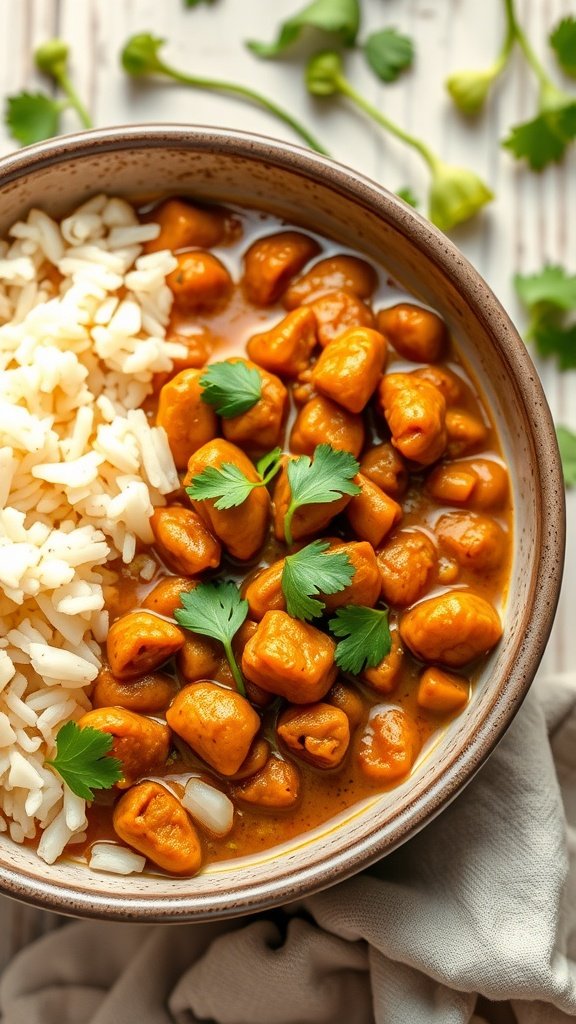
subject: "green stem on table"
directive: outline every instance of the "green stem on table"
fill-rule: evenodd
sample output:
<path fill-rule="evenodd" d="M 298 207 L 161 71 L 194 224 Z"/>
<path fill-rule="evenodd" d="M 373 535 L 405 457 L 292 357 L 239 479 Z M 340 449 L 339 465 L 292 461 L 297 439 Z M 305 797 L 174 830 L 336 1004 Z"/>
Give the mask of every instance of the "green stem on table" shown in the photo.
<path fill-rule="evenodd" d="M 210 79 L 191 75 L 171 68 L 160 61 L 158 71 L 175 80 L 191 87 L 222 92 L 248 100 L 264 108 L 290 127 L 312 149 L 324 155 L 329 155 L 327 151 L 312 133 L 287 111 L 260 93 L 248 87 L 217 79 Z"/>
<path fill-rule="evenodd" d="M 83 126 L 88 129 L 93 127 L 93 123 L 87 109 L 80 99 L 69 78 L 65 72 L 55 71 L 54 78 L 68 98 L 67 106 L 73 108 L 77 113 Z"/>
<path fill-rule="evenodd" d="M 547 73 L 536 54 L 519 21 L 515 9 L 514 0 L 504 0 L 504 4 L 508 27 L 508 37 L 512 38 L 512 44 L 517 41 L 528 64 L 538 80 L 540 88 L 540 107 L 541 111 L 553 109 L 566 101 L 566 94 L 556 86 Z"/>
<path fill-rule="evenodd" d="M 369 116 L 389 132 L 417 151 L 422 157 L 432 171 L 436 170 L 440 162 L 430 148 L 420 140 L 407 132 L 383 114 L 380 110 L 358 93 L 343 75 L 338 75 L 335 80 L 338 91 L 346 96 Z"/>

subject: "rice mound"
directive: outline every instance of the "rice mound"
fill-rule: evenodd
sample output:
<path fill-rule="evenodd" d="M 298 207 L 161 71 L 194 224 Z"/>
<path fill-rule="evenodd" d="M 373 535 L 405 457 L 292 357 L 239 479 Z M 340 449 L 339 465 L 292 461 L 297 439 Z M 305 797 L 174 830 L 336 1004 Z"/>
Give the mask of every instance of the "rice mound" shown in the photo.
<path fill-rule="evenodd" d="M 12 242 L 0 241 L 0 829 L 18 843 L 39 836 L 38 854 L 52 864 L 67 843 L 85 839 L 85 802 L 74 795 L 43 762 L 55 754 L 55 736 L 65 721 L 76 720 L 91 706 L 86 693 L 100 667 L 100 648 L 109 628 L 103 593 L 106 561 L 120 557 L 127 563 L 133 560 L 138 540 L 151 544 L 150 514 L 180 485 L 164 430 L 151 427 L 140 406 L 152 390 L 153 374 L 171 370 L 174 358 L 186 355 L 181 345 L 164 340 L 173 298 L 165 280 L 177 263 L 168 250 L 142 256 L 142 243 L 158 236 L 158 224 L 140 224 L 132 207 L 122 199 L 97 195 L 59 224 L 36 208 L 9 230 Z"/>

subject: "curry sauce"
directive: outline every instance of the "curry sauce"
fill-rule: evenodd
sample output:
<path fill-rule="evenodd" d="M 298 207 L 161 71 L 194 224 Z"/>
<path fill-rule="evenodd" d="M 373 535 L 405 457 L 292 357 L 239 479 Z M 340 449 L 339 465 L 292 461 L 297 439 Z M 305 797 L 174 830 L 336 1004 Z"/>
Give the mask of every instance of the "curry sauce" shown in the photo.
<path fill-rule="evenodd" d="M 468 703 L 481 662 L 501 636 L 500 612 L 510 570 L 512 515 L 506 470 L 490 415 L 442 320 L 434 312 L 413 304 L 383 271 L 326 240 L 258 213 L 200 206 L 180 198 L 141 212 L 143 218 L 160 222 L 160 235 L 147 249 L 171 249 L 179 262 L 167 281 L 174 299 L 169 339 L 182 341 L 189 353 L 158 379 L 145 412 L 165 429 L 183 485 L 151 519 L 155 545 L 138 551 L 132 565 L 114 564 L 104 572 L 110 627 L 104 666 L 91 692 L 94 709 L 81 722 L 110 732 L 125 774 L 115 789 L 98 795 L 89 811 L 87 841 L 73 853 L 85 857 L 96 840 L 120 841 L 146 855 L 150 869 L 190 875 L 207 864 L 260 852 L 316 828 L 357 803 L 403 781 L 429 743 Z M 319 539 L 346 558 L 354 573 L 342 593 L 322 594 L 325 614 L 308 623 L 288 614 L 282 586 L 283 559 Z M 233 580 L 248 603 L 248 615 L 232 642 L 247 694 L 243 697 L 221 643 L 182 628 L 175 611 L 200 581 Z M 308 455 L 314 463 L 320 444 L 357 459 L 354 494 L 301 507 L 293 516 L 288 545 L 289 459 Z M 339 671 L 328 619 L 341 607 L 389 609 L 390 650 L 376 666 L 369 659 L 358 674 Z M 238 360 L 261 377 L 260 397 L 245 412 L 226 417 L 205 400 L 205 366 Z M 241 505 L 218 511 L 213 500 L 192 499 L 187 490 L 208 467 L 216 471 L 230 464 L 255 485 Z M 201 779 L 233 802 L 233 819 L 220 836 L 181 804 L 188 780 Z M 277 446 L 286 454 L 276 476 L 263 487 L 255 462 Z"/>

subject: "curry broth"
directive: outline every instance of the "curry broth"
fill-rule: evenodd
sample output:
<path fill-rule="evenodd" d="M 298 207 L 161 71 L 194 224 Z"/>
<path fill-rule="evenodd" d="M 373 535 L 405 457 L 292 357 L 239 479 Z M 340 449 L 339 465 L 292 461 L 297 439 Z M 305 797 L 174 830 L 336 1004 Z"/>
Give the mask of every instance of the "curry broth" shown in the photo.
<path fill-rule="evenodd" d="M 255 854 L 314 829 L 358 802 L 398 783 L 378 786 L 363 773 L 356 755 L 370 710 L 379 705 L 402 708 L 415 724 L 421 748 L 455 716 L 427 711 L 418 705 L 417 692 L 422 663 L 406 652 L 398 684 L 392 693 L 384 695 L 354 681 L 364 703 L 363 720 L 354 732 L 348 753 L 338 769 L 320 770 L 298 759 L 297 763 L 302 780 L 300 801 L 293 808 L 282 810 L 237 806 L 232 830 L 219 840 L 200 828 L 204 864 Z M 262 308 L 249 303 L 236 282 L 230 300 L 223 308 L 191 317 L 175 311 L 170 326 L 175 335 L 189 340 L 192 362 L 196 351 L 198 366 L 245 353 L 245 344 L 252 334 L 269 329 L 287 313 L 281 302 Z M 104 571 L 106 603 L 111 622 L 132 610 L 140 608 L 148 593 L 170 572 L 156 551 L 140 549 L 132 565 L 111 565 Z M 472 590 L 497 607 L 501 605 L 510 572 L 512 512 L 509 502 L 492 515 L 507 532 L 506 552 L 499 565 L 481 573 L 459 566 L 455 577 L 451 558 L 440 555 L 440 575 L 424 598 L 450 590 Z M 228 243 L 211 249 L 230 271 L 234 282 L 240 281 L 242 255 L 254 239 L 288 227 L 282 222 L 263 214 L 233 209 L 232 215 L 237 227 Z M 452 342 L 443 363 L 465 384 L 459 406 L 484 422 L 487 436 L 481 447 L 466 452 L 463 458 L 486 456 L 503 464 L 498 439 L 490 417 Z M 456 510 L 454 505 L 440 505 L 423 489 L 428 470 L 411 472 L 409 489 L 400 501 L 403 511 L 401 529 L 416 527 L 433 538 L 435 525 L 443 513 Z M 200 774 L 226 792 L 227 783 L 190 752 L 183 756 L 180 742 L 167 765 L 143 777 L 163 779 L 180 794 L 178 776 L 184 783 L 191 774 Z M 117 843 L 111 813 L 115 792 L 99 793 L 88 813 L 89 825 L 85 844 L 69 849 L 70 856 L 89 855 L 90 846 L 99 839 Z M 238 563 L 224 555 L 219 569 L 203 574 L 203 578 L 224 577 L 241 583 L 286 554 L 284 546 L 271 539 L 257 558 L 247 563 Z M 379 285 L 371 302 L 373 310 L 410 299 L 380 270 Z M 384 421 L 371 410 L 366 415 L 366 447 L 390 438 Z M 263 733 L 281 758 L 291 756 L 279 748 L 274 729 L 274 711 L 263 711 Z M 356 539 L 342 514 L 322 534 L 347 540 Z M 410 372 L 423 365 L 403 359 L 391 349 L 385 370 Z M 155 418 L 159 391 L 169 378 L 165 374 L 158 378 L 154 395 L 146 402 L 146 413 Z M 321 251 L 319 259 L 348 250 L 317 236 Z M 297 409 L 292 394 L 284 432 L 285 448 Z M 183 489 L 169 498 L 169 504 L 190 505 Z M 478 666 L 471 665 L 464 672 L 472 684 Z M 176 665 L 171 661 L 163 670 L 177 675 Z M 398 619 L 399 608 L 391 608 L 391 623 Z M 141 580 L 140 571 L 146 563 L 148 580 Z"/>

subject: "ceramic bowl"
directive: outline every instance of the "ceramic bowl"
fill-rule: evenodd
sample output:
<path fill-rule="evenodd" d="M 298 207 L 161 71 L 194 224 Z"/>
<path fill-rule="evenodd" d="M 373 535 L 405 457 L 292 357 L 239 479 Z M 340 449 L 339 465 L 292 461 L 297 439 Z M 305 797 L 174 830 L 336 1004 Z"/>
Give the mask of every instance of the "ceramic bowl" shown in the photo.
<path fill-rule="evenodd" d="M 485 282 L 446 237 L 392 194 L 350 169 L 295 146 L 238 132 L 173 125 L 143 126 L 95 131 L 42 143 L 0 161 L 0 235 L 34 204 L 58 217 L 99 190 L 133 197 L 186 192 L 206 200 L 220 200 L 263 209 L 357 249 L 384 265 L 399 283 L 446 318 L 492 410 L 511 474 L 515 514 L 514 559 L 506 604 L 504 638 L 485 665 L 468 708 L 442 734 L 404 783 L 355 807 L 315 831 L 258 855 L 212 866 L 195 878 L 181 879 L 149 875 L 125 877 L 93 872 L 71 860 L 48 866 L 29 848 L 0 835 L 0 889 L 11 896 L 64 913 L 117 919 L 167 922 L 233 916 L 285 903 L 338 882 L 393 850 L 433 819 L 469 782 L 509 726 L 532 682 L 550 632 L 560 587 L 564 544 L 564 492 L 552 420 L 536 371 L 513 325 Z"/>

